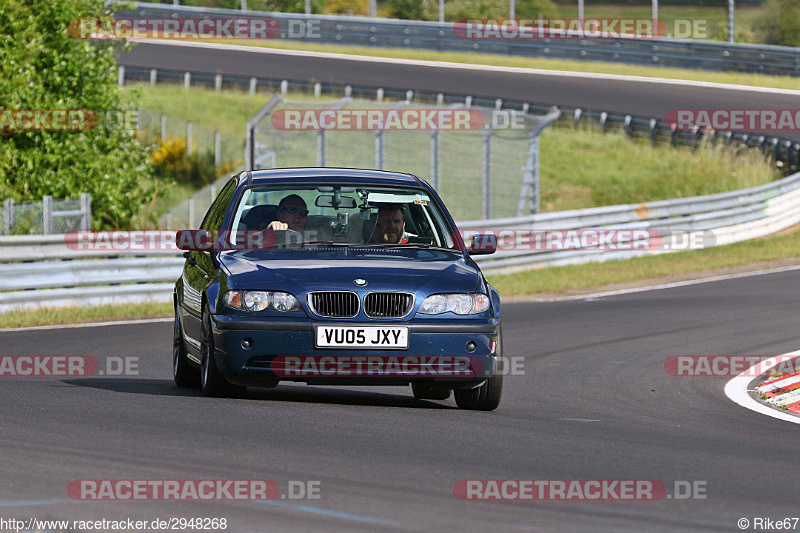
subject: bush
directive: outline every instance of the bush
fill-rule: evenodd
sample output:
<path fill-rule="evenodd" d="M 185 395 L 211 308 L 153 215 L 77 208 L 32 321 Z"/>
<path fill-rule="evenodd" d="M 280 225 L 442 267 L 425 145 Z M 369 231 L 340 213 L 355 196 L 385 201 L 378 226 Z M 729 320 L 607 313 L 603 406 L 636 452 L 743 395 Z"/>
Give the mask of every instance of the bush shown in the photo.
<path fill-rule="evenodd" d="M 186 143 L 182 139 L 174 137 L 166 140 L 159 140 L 149 159 L 157 177 L 171 179 L 180 184 L 187 184 L 197 188 L 210 184 L 220 176 L 230 172 L 234 166 L 228 163 L 217 169 L 214 163 L 214 154 L 212 150 L 208 150 L 202 153 L 195 152 L 188 155 Z"/>
<path fill-rule="evenodd" d="M 128 105 L 116 86 L 115 44 L 111 42 L 91 42 L 70 38 L 67 26 L 72 19 L 110 16 L 102 0 L 2 0 L 0 6 L 0 109 L 91 109 L 102 117 L 108 112 L 123 109 Z M 56 198 L 76 197 L 83 192 L 92 194 L 93 228 L 125 228 L 131 225 L 133 217 L 151 196 L 153 183 L 151 170 L 146 163 L 146 154 L 137 143 L 131 130 L 97 127 L 87 131 L 0 131 L 0 194 L 19 200 L 33 200 L 49 194 Z"/>
<path fill-rule="evenodd" d="M 800 0 L 768 0 L 764 6 L 762 15 L 757 20 L 753 26 L 761 41 L 766 44 L 800 47 Z"/>

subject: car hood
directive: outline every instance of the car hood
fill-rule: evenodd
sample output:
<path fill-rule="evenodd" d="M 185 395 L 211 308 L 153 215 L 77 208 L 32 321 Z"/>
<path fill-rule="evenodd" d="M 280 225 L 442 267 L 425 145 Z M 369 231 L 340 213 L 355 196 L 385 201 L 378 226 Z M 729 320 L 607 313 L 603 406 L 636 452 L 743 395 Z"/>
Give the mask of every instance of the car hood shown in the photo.
<path fill-rule="evenodd" d="M 231 284 L 243 289 L 262 290 L 283 290 L 297 294 L 317 290 L 356 290 L 360 288 L 353 281 L 360 278 L 368 282 L 363 291 L 388 290 L 400 290 L 418 293 L 451 292 L 475 292 L 481 284 L 479 270 L 460 253 L 436 250 L 389 248 L 332 248 L 311 248 L 272 250 L 256 250 L 224 252 L 220 254 L 221 263 L 233 279 Z"/>

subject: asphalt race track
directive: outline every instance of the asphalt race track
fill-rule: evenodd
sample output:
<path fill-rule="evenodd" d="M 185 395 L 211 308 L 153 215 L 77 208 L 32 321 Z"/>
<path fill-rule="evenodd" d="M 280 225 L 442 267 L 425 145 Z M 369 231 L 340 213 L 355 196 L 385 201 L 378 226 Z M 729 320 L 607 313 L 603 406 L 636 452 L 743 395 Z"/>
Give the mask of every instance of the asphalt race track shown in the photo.
<path fill-rule="evenodd" d="M 167 44 L 139 43 L 129 52 L 122 54 L 118 61 L 119 65 L 206 73 L 357 85 L 519 100 L 537 104 L 570 106 L 663 118 L 667 111 L 675 109 L 796 109 L 799 94 L 782 94 L 737 90 L 721 90 L 711 87 L 680 86 L 674 83 L 640 82 L 524 73 L 450 69 L 385 62 L 361 61 L 291 54 L 263 49 L 257 52 L 205 48 L 201 50 L 174 42 Z M 800 142 L 800 131 L 781 132 L 781 137 Z"/>
<path fill-rule="evenodd" d="M 139 357 L 139 375 L 126 377 L 54 378 L 3 378 L 0 388 L 0 463 L 3 516 L 82 519 L 226 517 L 229 531 L 611 531 L 737 531 L 738 518 L 796 516 L 797 480 L 800 474 L 796 443 L 799 426 L 751 412 L 731 402 L 722 392 L 726 379 L 668 376 L 662 364 L 669 355 L 720 354 L 777 355 L 800 348 L 797 307 L 800 296 L 800 272 L 793 271 L 656 291 L 569 302 L 506 304 L 503 313 L 506 357 L 524 357 L 524 375 L 507 376 L 503 401 L 498 411 L 487 413 L 459 411 L 453 402 L 416 401 L 406 388 L 342 388 L 283 385 L 268 391 L 249 391 L 245 399 L 211 399 L 175 388 L 171 378 L 171 323 L 158 323 L 0 333 L 2 355 L 87 355 L 97 357 Z M 254 502 L 86 502 L 69 500 L 65 489 L 72 479 L 275 479 L 283 488 L 289 480 L 320 480 L 321 500 Z M 655 479 L 664 481 L 670 493 L 675 480 L 706 482 L 706 499 L 621 502 L 474 502 L 455 499 L 452 488 L 459 479 Z"/>

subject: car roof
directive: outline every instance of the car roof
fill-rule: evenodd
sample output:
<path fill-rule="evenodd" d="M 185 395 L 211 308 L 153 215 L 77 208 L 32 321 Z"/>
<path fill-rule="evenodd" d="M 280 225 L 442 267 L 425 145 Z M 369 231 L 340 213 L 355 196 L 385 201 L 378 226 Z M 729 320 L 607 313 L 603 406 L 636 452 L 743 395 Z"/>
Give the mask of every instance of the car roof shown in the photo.
<path fill-rule="evenodd" d="M 424 182 L 414 175 L 405 173 L 379 170 L 321 167 L 317 168 L 310 167 L 308 168 L 287 168 L 249 171 L 241 174 L 239 184 L 246 182 L 250 185 L 288 183 L 315 183 L 321 181 L 329 182 L 334 181 L 344 184 L 419 186 L 424 186 Z"/>

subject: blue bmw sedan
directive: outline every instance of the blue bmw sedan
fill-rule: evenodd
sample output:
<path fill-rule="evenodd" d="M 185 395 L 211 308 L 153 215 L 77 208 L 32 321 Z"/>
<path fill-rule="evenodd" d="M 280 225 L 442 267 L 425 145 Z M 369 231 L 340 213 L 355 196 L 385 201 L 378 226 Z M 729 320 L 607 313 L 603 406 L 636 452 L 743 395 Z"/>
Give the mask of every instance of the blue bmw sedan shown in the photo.
<path fill-rule="evenodd" d="M 502 390 L 500 303 L 498 292 L 488 284 L 471 255 L 495 252 L 496 242 L 478 237 L 466 245 L 439 196 L 426 182 L 410 174 L 370 170 L 323 168 L 298 168 L 245 172 L 227 182 L 207 212 L 199 230 L 180 230 L 177 241 L 187 260 L 174 292 L 173 374 L 178 387 L 200 386 L 206 396 L 236 396 L 249 387 L 275 387 L 281 380 L 330 385 L 411 385 L 415 398 L 445 400 L 453 394 L 460 409 L 493 410 L 499 406 Z M 197 246 L 197 237 L 208 246 Z"/>

